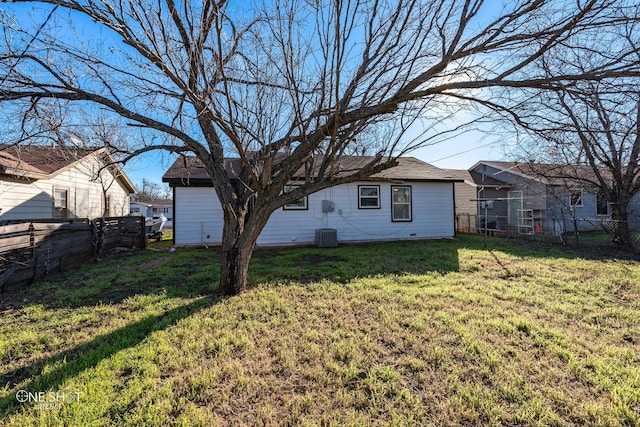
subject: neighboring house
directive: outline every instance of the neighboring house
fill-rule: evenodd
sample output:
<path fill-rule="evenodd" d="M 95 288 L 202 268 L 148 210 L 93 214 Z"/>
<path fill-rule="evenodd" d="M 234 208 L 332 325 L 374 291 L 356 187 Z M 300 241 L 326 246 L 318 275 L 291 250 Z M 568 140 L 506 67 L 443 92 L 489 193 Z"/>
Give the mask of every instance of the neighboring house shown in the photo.
<path fill-rule="evenodd" d="M 274 211 L 258 239 L 257 245 L 314 244 L 316 230 L 329 228 L 337 230 L 337 240 L 342 242 L 442 238 L 455 236 L 454 215 L 454 183 L 460 180 L 435 167 L 414 158 L 400 158 L 398 166 L 384 171 L 367 180 L 328 188 Z M 220 203 L 205 169 L 195 157 L 188 157 L 177 160 L 162 178 L 173 188 L 174 212 L 174 243 L 178 245 L 220 244 L 222 239 L 223 215 Z M 352 170 L 371 161 L 372 157 L 341 157 L 342 168 Z M 225 164 L 230 179 L 237 179 L 241 167 L 238 159 L 226 159 Z M 304 177 L 293 176 L 291 186 Z"/>
<path fill-rule="evenodd" d="M 144 217 L 158 218 L 162 214 L 168 219 L 164 226 L 165 228 L 169 228 L 173 226 L 173 200 L 152 200 L 147 202 L 136 201 L 132 201 L 130 209 L 131 213 L 142 213 Z"/>
<path fill-rule="evenodd" d="M 506 190 L 512 186 L 509 184 L 480 174 L 474 171 L 453 169 L 446 169 L 447 174 L 463 180 L 455 183 L 455 209 L 457 225 L 457 230 L 461 232 L 474 232 L 482 230 L 486 227 L 490 229 L 496 229 L 503 224 L 498 224 L 494 218 L 490 218 L 487 214 L 487 219 L 485 222 L 485 212 L 496 210 L 500 210 L 500 205 L 506 205 L 506 201 L 493 199 L 506 198 Z M 488 197 L 491 201 L 485 202 Z"/>
<path fill-rule="evenodd" d="M 9 221 L 45 219 L 54 219 L 67 220 L 77 218 L 95 218 L 103 216 L 122 216 L 129 214 L 129 195 L 137 191 L 122 170 L 113 160 L 106 148 L 67 148 L 35 145 L 23 146 L 0 146 L 0 224 Z"/>
<path fill-rule="evenodd" d="M 150 208 L 151 206 L 145 202 L 134 201 L 130 201 L 130 213 L 139 213 L 143 215 L 145 217 L 150 217 Z"/>
<path fill-rule="evenodd" d="M 491 191 L 478 192 L 478 199 L 486 201 L 491 204 L 487 212 L 492 226 L 487 228 L 527 234 L 551 233 L 557 235 L 566 231 L 571 231 L 576 227 L 581 231 L 602 229 L 611 219 L 611 209 L 605 198 L 598 192 L 597 188 L 586 181 L 594 173 L 588 166 L 540 164 L 533 162 L 523 162 L 480 161 L 468 170 L 486 182 L 501 182 L 503 187 L 494 186 Z M 638 219 L 640 204 L 637 196 L 630 207 L 630 225 L 635 228 L 639 226 Z M 481 208 L 478 216 L 482 214 Z"/>

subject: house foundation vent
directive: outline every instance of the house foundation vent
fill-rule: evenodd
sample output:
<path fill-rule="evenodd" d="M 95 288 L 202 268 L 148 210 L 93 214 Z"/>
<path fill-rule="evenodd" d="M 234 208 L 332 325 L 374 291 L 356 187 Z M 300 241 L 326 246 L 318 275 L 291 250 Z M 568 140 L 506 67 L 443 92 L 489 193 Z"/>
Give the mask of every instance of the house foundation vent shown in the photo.
<path fill-rule="evenodd" d="M 337 247 L 337 230 L 329 228 L 323 228 L 321 229 L 316 229 L 315 234 L 316 246 L 321 248 L 332 247 Z"/>

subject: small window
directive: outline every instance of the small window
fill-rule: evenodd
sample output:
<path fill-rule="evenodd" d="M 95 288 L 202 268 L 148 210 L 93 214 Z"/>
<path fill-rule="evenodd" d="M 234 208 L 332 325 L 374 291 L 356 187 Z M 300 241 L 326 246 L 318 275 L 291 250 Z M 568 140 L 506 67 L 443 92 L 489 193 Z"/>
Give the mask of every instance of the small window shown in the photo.
<path fill-rule="evenodd" d="M 380 209 L 380 186 L 378 185 L 364 186 L 366 185 L 359 185 L 358 188 L 358 209 Z"/>
<path fill-rule="evenodd" d="M 598 192 L 596 196 L 596 214 L 602 216 L 606 216 L 610 215 L 609 204 L 605 194 L 601 192 Z"/>
<path fill-rule="evenodd" d="M 306 196 L 293 202 L 289 204 L 283 206 L 283 210 L 308 210 L 307 203 L 307 198 Z M 298 185 L 287 185 L 284 189 L 283 193 L 287 193 L 295 189 L 301 187 Z"/>
<path fill-rule="evenodd" d="M 53 219 L 60 219 L 64 220 L 67 219 L 68 213 L 68 194 L 67 190 L 61 189 L 54 189 L 54 206 Z"/>
<path fill-rule="evenodd" d="M 391 186 L 392 200 L 392 221 L 397 222 L 408 222 L 412 221 L 412 207 L 411 186 Z"/>
<path fill-rule="evenodd" d="M 576 190 L 578 191 L 571 191 L 570 196 L 570 206 L 573 207 L 582 207 L 583 205 L 583 195 L 581 190 Z"/>

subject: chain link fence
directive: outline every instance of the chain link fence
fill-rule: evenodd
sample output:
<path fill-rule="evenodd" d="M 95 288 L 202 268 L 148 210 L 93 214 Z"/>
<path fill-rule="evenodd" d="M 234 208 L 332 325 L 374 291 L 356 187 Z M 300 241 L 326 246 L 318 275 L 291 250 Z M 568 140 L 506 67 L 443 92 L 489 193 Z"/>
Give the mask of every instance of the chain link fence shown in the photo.
<path fill-rule="evenodd" d="M 491 215 L 459 214 L 456 217 L 456 232 L 461 233 L 467 233 L 516 238 L 542 240 L 567 245 L 588 245 L 602 247 L 613 247 L 616 243 L 615 238 L 624 232 L 629 226 L 628 222 L 606 218 L 569 218 L 562 220 L 542 218 L 522 217 L 510 218 L 506 216 Z M 632 242 L 636 247 L 640 247 L 640 230 L 631 228 L 630 232 Z"/>

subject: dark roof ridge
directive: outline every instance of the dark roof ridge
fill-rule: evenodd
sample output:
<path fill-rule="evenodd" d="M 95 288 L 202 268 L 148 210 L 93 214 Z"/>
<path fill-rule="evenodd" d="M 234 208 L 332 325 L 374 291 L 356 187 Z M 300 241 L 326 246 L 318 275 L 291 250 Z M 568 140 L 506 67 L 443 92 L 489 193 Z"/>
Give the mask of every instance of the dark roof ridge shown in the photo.
<path fill-rule="evenodd" d="M 418 181 L 461 181 L 460 178 L 448 176 L 445 171 L 430 164 L 414 157 L 397 157 L 399 164 L 369 177 L 365 180 L 395 180 Z M 196 156 L 183 156 L 175 161 L 163 176 L 163 181 L 178 184 L 189 185 L 189 181 L 194 180 L 204 185 L 211 182 L 204 166 Z M 336 159 L 341 168 L 337 173 L 338 177 L 341 172 L 358 170 L 376 158 L 376 156 L 360 156 L 344 155 Z M 225 166 L 229 178 L 234 178 L 238 176 L 237 172 L 242 166 L 239 158 L 227 157 L 225 161 Z M 304 178 L 304 170 L 299 170 L 292 178 L 292 180 Z M 316 159 L 321 158 L 317 155 Z"/>

